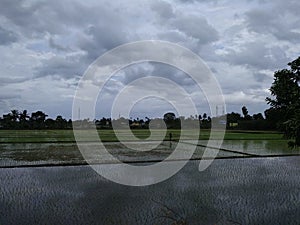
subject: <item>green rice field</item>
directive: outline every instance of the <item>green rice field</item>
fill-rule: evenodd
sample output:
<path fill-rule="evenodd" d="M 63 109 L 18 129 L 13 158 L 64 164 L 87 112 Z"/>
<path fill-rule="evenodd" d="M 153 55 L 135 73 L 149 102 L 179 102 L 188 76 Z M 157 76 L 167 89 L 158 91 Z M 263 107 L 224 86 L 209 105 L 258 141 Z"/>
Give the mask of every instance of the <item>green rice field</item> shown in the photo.
<path fill-rule="evenodd" d="M 0 130 L 0 143 L 45 143 L 58 142 L 76 142 L 73 134 L 73 130 Z M 224 140 L 283 140 L 282 134 L 277 132 L 251 131 L 226 131 Z M 103 142 L 114 142 L 118 141 L 113 130 L 98 130 L 99 136 Z M 132 130 L 133 134 L 138 138 L 142 140 L 147 138 L 150 134 L 150 130 Z M 169 133 L 172 133 L 172 140 L 178 140 L 180 136 L 180 130 L 168 130 L 166 135 L 164 139 L 169 140 Z M 199 140 L 208 140 L 210 135 L 210 130 L 201 130 L 200 133 Z M 86 133 L 87 133 L 86 141 L 98 141 L 88 138 L 89 132 L 87 129 Z M 126 138 L 127 133 L 125 131 L 122 135 Z M 161 140 L 161 136 L 157 136 L 157 140 Z M 193 132 L 191 129 L 191 133 Z M 83 133 L 86 131 L 82 131 Z"/>
<path fill-rule="evenodd" d="M 23 166 L 75 164 L 98 163 L 110 163 L 108 155 L 102 153 L 99 157 L 97 144 L 99 141 L 98 137 L 92 137 L 89 130 L 85 130 L 81 131 L 81 142 L 76 143 L 72 130 L 0 130 L 0 167 L 8 167 Z M 132 130 L 133 133 L 137 140 L 133 141 L 127 130 L 117 130 L 119 136 L 123 139 L 120 143 L 113 130 L 98 130 L 98 133 L 108 152 L 120 161 L 127 162 L 157 162 L 166 159 L 178 146 L 180 151 L 184 152 L 189 150 L 192 144 L 195 149 L 192 159 L 202 159 L 205 151 L 215 152 L 216 148 L 209 143 L 210 130 L 201 130 L 199 137 L 194 135 L 195 131 L 190 130 L 183 132 L 188 135 L 183 139 L 179 140 L 180 136 L 180 130 L 168 130 L 166 134 L 160 130 L 154 130 L 151 136 L 151 140 L 147 139 L 151 133 L 147 130 Z M 278 156 L 300 155 L 300 149 L 292 149 L 288 148 L 287 140 L 283 139 L 282 134 L 275 132 L 263 132 L 259 131 L 255 132 L 245 131 L 226 131 L 224 140 L 222 142 L 221 148 L 217 150 L 216 158 L 228 158 Z M 89 151 L 88 158 L 84 158 L 78 148 L 78 143 L 82 143 L 88 146 Z M 170 141 L 169 133 L 172 133 L 172 140 Z M 148 150 L 150 145 L 155 147 Z"/>

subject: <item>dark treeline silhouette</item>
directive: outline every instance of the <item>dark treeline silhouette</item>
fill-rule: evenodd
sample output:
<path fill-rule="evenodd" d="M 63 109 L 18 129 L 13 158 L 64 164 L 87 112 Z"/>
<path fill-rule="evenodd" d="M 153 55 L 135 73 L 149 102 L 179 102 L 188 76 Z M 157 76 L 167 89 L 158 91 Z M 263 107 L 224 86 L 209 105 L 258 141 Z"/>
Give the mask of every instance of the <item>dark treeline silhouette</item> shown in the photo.
<path fill-rule="evenodd" d="M 177 118 L 173 112 L 168 112 L 164 114 L 162 118 L 151 118 L 147 117 L 143 118 L 128 119 L 121 117 L 117 119 L 104 118 L 92 120 L 86 119 L 74 121 L 68 120 L 59 115 L 55 119 L 49 118 L 47 114 L 41 111 L 32 112 L 30 116 L 26 110 L 20 111 L 16 110 L 12 110 L 8 114 L 4 114 L 0 119 L 0 129 L 72 129 L 72 126 L 87 128 L 94 126 L 99 129 L 126 128 L 129 126 L 132 129 L 148 129 L 151 122 L 153 128 L 156 128 L 181 129 L 181 123 L 190 124 L 195 128 L 196 128 L 197 123 L 199 128 L 204 129 L 210 129 L 211 127 L 212 120 L 216 120 L 217 124 L 222 124 L 226 123 L 226 129 L 247 130 L 276 130 L 277 128 L 276 123 L 278 119 L 277 113 L 270 109 L 265 111 L 265 118 L 261 113 L 249 115 L 248 110 L 244 105 L 241 109 L 242 115 L 235 112 L 229 113 L 225 116 L 221 116 L 214 118 L 212 118 L 205 113 L 197 115 L 191 115 L 188 117 L 179 116 Z M 226 121 L 226 116 L 227 118 L 227 124 Z"/>
<path fill-rule="evenodd" d="M 238 113 L 234 112 L 228 113 L 227 116 L 227 129 L 248 130 L 278 130 L 276 124 L 277 121 L 275 116 L 271 113 L 269 109 L 265 110 L 264 113 L 264 117 L 262 113 L 252 114 L 254 115 L 249 115 L 248 110 L 245 105 L 242 108 L 242 115 Z"/>
<path fill-rule="evenodd" d="M 68 121 L 61 116 L 59 114 L 55 119 L 47 118 L 48 116 L 47 114 L 41 111 L 32 112 L 30 116 L 29 113 L 28 115 L 27 110 L 20 111 L 16 110 L 11 110 L 8 114 L 4 114 L 2 118 L 0 116 L 0 128 L 3 129 L 71 129 L 72 127 L 72 122 L 73 121 L 69 120 Z"/>
<path fill-rule="evenodd" d="M 83 128 L 89 128 L 92 126 L 96 126 L 97 129 L 121 129 L 130 127 L 132 129 L 149 129 L 150 126 L 155 129 L 167 128 L 170 129 L 181 129 L 181 123 L 183 122 L 186 124 L 191 124 L 190 128 L 198 128 L 209 129 L 211 126 L 211 118 L 204 112 L 203 116 L 199 115 L 191 116 L 186 118 L 181 116 L 177 118 L 173 112 L 169 112 L 164 114 L 162 118 L 153 118 L 145 117 L 144 119 L 140 118 L 132 118 L 128 119 L 121 117 L 117 119 L 105 118 L 105 117 L 91 121 L 88 119 L 73 121 L 73 126 Z"/>

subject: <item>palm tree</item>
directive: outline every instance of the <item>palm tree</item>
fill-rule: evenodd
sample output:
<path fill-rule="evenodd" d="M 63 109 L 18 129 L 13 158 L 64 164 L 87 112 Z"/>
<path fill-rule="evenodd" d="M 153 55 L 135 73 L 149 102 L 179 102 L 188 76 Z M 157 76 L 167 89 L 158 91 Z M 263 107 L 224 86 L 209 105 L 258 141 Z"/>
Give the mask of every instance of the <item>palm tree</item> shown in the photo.
<path fill-rule="evenodd" d="M 27 110 L 23 110 L 23 112 L 21 113 L 19 113 L 19 118 L 20 122 L 24 122 L 28 119 L 26 118 L 29 118 L 29 115 L 27 114 Z"/>
<path fill-rule="evenodd" d="M 31 117 L 27 114 L 27 110 L 23 110 L 23 112 L 20 112 L 19 115 L 20 126 L 23 130 L 24 129 L 29 127 L 29 121 L 27 119 Z"/>
<path fill-rule="evenodd" d="M 19 114 L 18 110 L 11 110 L 11 114 L 10 112 L 11 116 L 11 120 L 14 122 L 16 122 L 19 118 Z"/>

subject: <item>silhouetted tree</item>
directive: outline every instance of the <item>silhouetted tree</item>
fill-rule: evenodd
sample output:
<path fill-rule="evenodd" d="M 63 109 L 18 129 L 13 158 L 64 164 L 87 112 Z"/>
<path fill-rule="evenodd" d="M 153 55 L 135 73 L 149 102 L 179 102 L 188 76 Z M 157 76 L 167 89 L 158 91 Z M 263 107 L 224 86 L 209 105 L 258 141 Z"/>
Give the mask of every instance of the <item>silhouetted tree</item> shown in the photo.
<path fill-rule="evenodd" d="M 4 129 L 15 129 L 16 127 L 16 122 L 11 113 L 7 113 L 9 114 L 4 114 L 3 117 L 2 121 L 2 125 Z"/>
<path fill-rule="evenodd" d="M 202 117 L 199 113 L 198 118 L 198 120 L 201 121 Z"/>
<path fill-rule="evenodd" d="M 242 110 L 242 111 L 244 118 L 248 115 L 248 110 L 245 105 L 244 107 L 243 105 Z"/>
<path fill-rule="evenodd" d="M 229 113 L 225 116 L 227 116 L 226 120 L 227 118 L 227 127 L 230 128 L 230 127 L 233 128 L 237 128 L 238 126 L 239 121 L 241 121 L 243 119 L 241 115 L 241 114 L 233 112 Z"/>
<path fill-rule="evenodd" d="M 163 117 L 164 120 L 167 121 L 171 121 L 175 120 L 176 117 L 174 113 L 172 112 L 167 112 L 169 113 L 165 113 Z"/>
<path fill-rule="evenodd" d="M 11 110 L 11 118 L 13 122 L 17 122 L 17 121 L 19 118 L 19 114 L 18 110 Z"/>
<path fill-rule="evenodd" d="M 247 110 L 246 106 L 243 106 L 242 108 L 242 112 L 245 120 L 251 120 L 252 119 L 248 112 L 248 108 Z"/>
<path fill-rule="evenodd" d="M 40 129 L 45 128 L 45 121 L 47 116 L 49 116 L 44 113 L 45 112 L 40 111 L 36 111 L 31 114 L 30 121 L 31 126 L 36 129 Z"/>
<path fill-rule="evenodd" d="M 20 122 L 23 121 L 27 121 L 28 118 L 30 118 L 28 114 L 27 115 L 27 110 L 23 110 L 23 112 L 19 113 L 19 118 Z"/>
<path fill-rule="evenodd" d="M 274 72 L 274 80 L 270 89 L 273 98 L 267 97 L 266 100 L 271 106 L 271 109 L 275 109 L 275 112 L 279 112 L 281 117 L 280 124 L 281 124 L 287 138 L 295 139 L 289 144 L 292 146 L 300 146 L 300 84 L 300 56 L 297 59 L 287 64 L 291 69 L 285 69 Z"/>
<path fill-rule="evenodd" d="M 253 116 L 252 116 L 254 120 L 264 120 L 264 118 L 262 114 L 263 113 L 256 113 L 258 114 L 253 114 Z"/>
<path fill-rule="evenodd" d="M 27 110 L 23 110 L 23 111 L 19 113 L 20 128 L 23 129 L 25 129 L 29 128 L 29 123 L 28 119 L 31 117 L 27 114 Z"/>

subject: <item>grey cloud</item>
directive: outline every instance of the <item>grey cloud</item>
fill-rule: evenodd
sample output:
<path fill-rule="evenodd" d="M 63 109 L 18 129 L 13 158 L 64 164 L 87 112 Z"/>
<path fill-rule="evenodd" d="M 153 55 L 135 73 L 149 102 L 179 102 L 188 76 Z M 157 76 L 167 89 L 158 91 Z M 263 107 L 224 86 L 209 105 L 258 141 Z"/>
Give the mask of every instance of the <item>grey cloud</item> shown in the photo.
<path fill-rule="evenodd" d="M 247 21 L 246 21 L 248 29 L 255 32 L 265 34 L 271 34 L 279 40 L 286 40 L 296 42 L 298 42 L 300 38 L 300 33 L 293 31 L 295 29 L 299 28 L 299 24 L 300 20 L 299 16 L 296 20 L 291 16 L 290 11 L 286 12 L 283 9 L 281 12 L 281 9 L 273 10 L 254 9 L 246 13 L 246 17 Z"/>
<path fill-rule="evenodd" d="M 20 83 L 25 81 L 29 79 L 22 77 L 17 77 L 13 78 L 9 77 L 0 77 L 0 86 L 2 86 L 12 83 Z"/>
<path fill-rule="evenodd" d="M 106 51 L 118 46 L 119 45 L 128 42 L 128 39 L 126 33 L 121 29 L 123 28 L 119 27 L 117 23 L 108 25 L 104 23 L 99 23 L 101 24 L 96 24 L 87 28 L 85 33 L 86 35 L 81 36 L 78 40 L 78 45 L 80 49 L 84 50 L 87 54 L 90 61 L 94 60 Z"/>
<path fill-rule="evenodd" d="M 173 81 L 182 87 L 190 87 L 191 85 L 195 85 L 195 82 L 191 79 L 189 75 L 186 74 L 182 71 L 170 65 L 165 64 L 156 62 L 146 62 L 147 65 L 143 64 L 128 67 L 125 71 L 124 69 L 125 78 L 124 83 L 125 85 L 129 83 L 138 78 L 148 76 L 153 76 L 162 77 Z"/>
<path fill-rule="evenodd" d="M 182 87 L 190 87 L 196 84 L 191 77 L 182 71 L 172 66 L 164 64 L 158 63 L 152 63 L 152 64 L 154 67 L 152 74 L 155 76 L 160 76 L 169 79 L 173 81 Z"/>
<path fill-rule="evenodd" d="M 36 74 L 35 72 L 35 77 L 40 77 L 52 75 L 56 76 L 60 76 L 64 78 L 70 78 L 83 74 L 83 73 L 87 66 L 81 62 L 81 57 L 79 56 L 55 56 L 51 58 L 43 61 L 42 60 L 42 65 L 38 67 L 35 68 Z"/>
<path fill-rule="evenodd" d="M 0 11 L 0 42 L 2 53 L 1 61 L 7 60 L 1 69 L 2 73 L 1 86 L 11 86 L 12 93 L 17 88 L 10 84 L 23 82 L 23 78 L 18 77 L 23 65 L 36 70 L 33 79 L 28 81 L 29 85 L 38 77 L 48 83 L 55 80 L 54 87 L 60 80 L 64 83 L 78 75 L 83 73 L 89 64 L 104 52 L 121 44 L 142 39 L 161 39 L 178 43 L 191 49 L 197 53 L 209 63 L 220 63 L 220 67 L 214 71 L 219 76 L 221 85 L 228 89 L 229 94 L 252 87 L 264 89 L 271 83 L 271 78 L 259 72 L 264 70 L 273 71 L 284 67 L 299 50 L 299 15 L 300 1 L 292 0 L 287 2 L 280 0 L 268 1 L 224 2 L 216 0 L 184 0 L 145 2 L 129 5 L 123 8 L 126 3 L 101 1 L 72 1 L 2 0 Z M 159 66 L 154 63 L 140 68 L 127 68 L 122 76 L 118 76 L 107 88 L 106 93 L 111 96 L 115 95 L 119 88 L 144 74 L 145 76 L 156 75 L 171 79 L 191 92 L 194 91 L 193 81 L 182 72 L 168 66 Z M 26 50 L 21 64 L 14 64 L 13 47 L 33 45 L 37 43 L 35 47 Z M 4 65 L 14 65 L 10 70 L 11 77 L 6 79 L 5 74 L 7 70 Z M 212 13 L 216 4 L 220 8 L 228 7 L 232 12 L 221 10 Z M 20 45 L 3 46 L 18 41 Z M 207 17 L 201 16 L 201 12 L 206 12 L 207 8 Z M 249 104 L 254 101 L 256 97 L 248 99 Z M 242 6 L 237 11 L 232 6 Z M 225 30 L 219 28 L 224 23 Z M 31 75 L 31 69 L 27 69 L 27 73 Z M 27 103 L 31 98 L 28 93 Z M 244 14 L 250 6 L 251 10 Z M 35 87 L 43 89 L 40 85 Z M 239 18 L 235 17 L 238 12 Z M 264 86 L 259 87 L 264 82 Z M 251 107 L 256 107 L 254 103 Z"/>
<path fill-rule="evenodd" d="M 159 16 L 158 20 L 161 27 L 163 27 L 158 34 L 157 36 L 170 41 L 181 42 L 185 41 L 190 41 L 189 38 L 197 39 L 198 44 L 203 45 L 213 42 L 219 39 L 219 35 L 217 31 L 213 26 L 208 23 L 206 19 L 200 15 L 190 14 L 186 14 L 179 10 L 174 10 L 172 5 L 166 2 L 162 1 L 156 1 L 151 5 L 151 9 Z"/>
<path fill-rule="evenodd" d="M 71 51 L 71 48 L 67 47 L 65 47 L 56 43 L 52 37 L 50 37 L 49 40 L 49 45 L 50 47 L 59 51 L 64 51 L 68 52 L 66 51 Z"/>
<path fill-rule="evenodd" d="M 164 1 L 156 1 L 152 3 L 151 8 L 154 11 L 162 18 L 167 19 L 171 18 L 175 16 L 172 5 Z"/>
<path fill-rule="evenodd" d="M 206 19 L 202 17 L 194 15 L 185 15 L 181 16 L 178 16 L 172 23 L 172 27 L 177 29 L 184 33 L 188 36 L 192 37 L 198 40 L 199 43 L 203 45 L 209 43 L 216 41 L 219 39 L 219 35 L 215 28 L 214 28 L 209 24 L 208 23 Z"/>
<path fill-rule="evenodd" d="M 227 54 L 223 57 L 224 60 L 233 64 L 240 65 L 244 65 L 249 66 L 253 68 L 266 69 L 273 69 L 284 66 L 289 60 L 286 55 L 284 51 L 279 47 L 267 47 L 267 43 L 261 42 L 251 42 L 245 44 L 240 51 L 235 51 L 231 50 L 231 52 Z"/>
<path fill-rule="evenodd" d="M 220 0 L 178 0 L 179 2 L 192 4 L 195 3 L 216 3 Z"/>
<path fill-rule="evenodd" d="M 66 1 L 48 1 L 2 0 L 2 5 L 6 7 L 0 7 L 0 14 L 5 17 L 22 31 L 22 34 L 30 38 L 43 36 L 46 34 L 67 34 L 72 29 L 76 29 L 83 30 L 87 25 L 95 23 L 98 21 L 102 21 L 108 25 L 115 24 L 117 12 L 115 12 L 113 8 L 109 8 L 106 4 L 102 4 L 94 6 L 85 5 L 78 1 L 64 0 Z"/>
<path fill-rule="evenodd" d="M 7 45 L 17 41 L 18 39 L 16 34 L 12 31 L 7 30 L 0 26 L 0 45 Z"/>
<path fill-rule="evenodd" d="M 51 75 L 56 75 L 69 78 L 77 74 L 82 74 L 83 72 L 90 63 L 106 51 L 128 41 L 126 32 L 123 31 L 124 23 L 122 16 L 112 8 L 105 4 L 101 4 L 94 7 L 88 5 L 84 5 L 79 2 L 73 1 L 32 1 L 28 2 L 22 1 L 17 2 L 4 0 L 3 4 L 5 7 L 0 7 L 0 13 L 14 25 L 24 37 L 31 39 L 38 39 L 47 43 L 40 45 L 38 50 L 42 52 L 44 51 L 53 52 L 59 54 L 54 56 L 49 59 L 41 59 L 41 65 L 35 69 L 37 77 Z M 78 51 L 86 53 L 75 56 L 66 56 L 69 52 L 77 53 Z M 65 42 L 66 46 L 57 43 L 56 38 L 60 41 Z M 76 32 L 76 36 L 72 37 L 68 36 L 71 32 Z M 3 35 L 0 28 L 0 42 Z M 67 43 L 65 38 L 70 38 L 71 42 Z M 49 47 L 51 49 L 44 49 Z"/>
<path fill-rule="evenodd" d="M 271 83 L 272 78 L 271 78 L 265 74 L 263 73 L 258 72 L 253 74 L 254 78 L 256 81 L 262 83 L 260 82 L 270 81 Z"/>
<path fill-rule="evenodd" d="M 0 98 L 0 100 L 5 100 L 18 98 L 22 97 L 18 94 L 10 93 L 1 93 Z"/>
<path fill-rule="evenodd" d="M 157 35 L 159 39 L 164 40 L 171 41 L 177 43 L 186 41 L 186 35 L 181 32 L 180 32 L 177 30 L 166 30 L 168 31 L 164 31 L 157 34 L 159 35 Z"/>
<path fill-rule="evenodd" d="M 6 7 L 0 7 L 0 12 L 2 16 L 4 16 L 15 25 L 19 27 L 20 30 L 22 30 L 22 34 L 27 36 L 32 37 L 40 33 L 50 32 L 51 33 L 58 33 L 60 26 L 57 22 L 57 20 L 55 16 L 55 12 L 49 8 L 49 4 L 46 4 L 41 1 L 31 2 L 12 0 L 3 0 L 2 5 Z"/>
<path fill-rule="evenodd" d="M 126 85 L 130 83 L 139 78 L 143 77 L 150 76 L 153 74 L 153 70 L 154 68 L 152 64 L 147 62 L 143 62 L 145 63 L 142 63 L 131 65 L 123 69 L 119 75 L 117 79 L 121 81 L 124 84 L 122 85 Z"/>
<path fill-rule="evenodd" d="M 148 62 L 144 62 L 146 63 L 135 64 L 125 68 L 112 76 L 110 80 L 106 83 L 104 93 L 117 94 L 120 90 L 120 88 L 130 85 L 134 81 L 140 78 L 144 78 L 149 76 L 160 77 L 168 79 L 174 82 L 179 86 L 186 90 L 187 93 L 191 93 L 195 90 L 200 89 L 196 87 L 196 83 L 188 75 L 174 67 L 164 64 L 160 63 Z M 151 86 L 154 88 L 154 84 L 149 84 Z"/>

